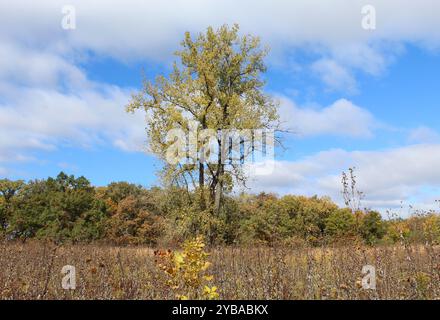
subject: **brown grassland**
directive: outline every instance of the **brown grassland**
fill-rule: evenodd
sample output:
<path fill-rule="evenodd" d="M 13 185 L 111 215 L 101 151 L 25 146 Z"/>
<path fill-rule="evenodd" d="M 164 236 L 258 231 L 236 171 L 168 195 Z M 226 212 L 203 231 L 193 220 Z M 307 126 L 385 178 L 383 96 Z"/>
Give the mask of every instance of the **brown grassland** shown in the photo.
<path fill-rule="evenodd" d="M 208 248 L 209 271 L 212 276 L 212 281 L 218 289 L 219 299 L 440 299 L 440 248 L 429 245 L 395 245 L 371 247 L 349 245 L 320 248 L 298 247 L 257 247 L 251 248 L 237 247 Z M 157 265 L 157 257 L 150 247 L 118 247 L 91 245 L 70 245 L 58 246 L 36 242 L 28 243 L 0 243 L 0 299 L 176 299 L 175 293 L 166 283 L 162 271 Z M 77 286 L 75 290 L 64 290 L 61 285 L 63 266 L 68 264 L 76 267 Z M 373 265 L 376 269 L 376 290 L 366 290 L 361 287 L 363 265 Z"/>

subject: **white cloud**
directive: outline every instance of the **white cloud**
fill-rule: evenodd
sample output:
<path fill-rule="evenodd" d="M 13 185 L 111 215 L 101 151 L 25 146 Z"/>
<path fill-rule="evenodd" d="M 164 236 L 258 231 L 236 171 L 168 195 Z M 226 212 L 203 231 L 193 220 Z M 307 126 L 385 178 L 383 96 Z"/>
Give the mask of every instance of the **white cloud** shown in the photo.
<path fill-rule="evenodd" d="M 342 66 L 333 60 L 327 59 L 321 59 L 312 64 L 311 68 L 321 79 L 327 87 L 328 89 L 332 90 L 341 91 L 345 91 L 351 94 L 358 92 L 355 79 L 348 69 Z"/>
<path fill-rule="evenodd" d="M 410 131 L 408 139 L 410 143 L 436 143 L 440 141 L 440 135 L 438 132 L 431 128 L 425 126 L 421 126 L 419 127 L 414 129 Z"/>
<path fill-rule="evenodd" d="M 367 43 L 358 42 L 356 43 L 349 43 L 334 47 L 331 48 L 331 55 L 334 60 L 339 63 L 346 66 L 346 67 L 361 70 L 368 74 L 375 76 L 382 74 L 389 63 L 393 61 L 394 55 L 399 54 L 403 52 L 403 47 L 394 42 L 386 44 L 382 42 L 369 44 Z"/>
<path fill-rule="evenodd" d="M 238 2 L 231 0 L 219 1 L 209 0 L 177 0 L 171 5 L 167 2 L 155 0 L 144 1 L 138 0 L 128 0 L 123 3 L 116 1 L 96 1 L 76 0 L 69 2 L 77 8 L 77 30 L 66 34 L 60 26 L 62 16 L 61 9 L 65 2 L 60 0 L 42 1 L 31 5 L 25 0 L 18 0 L 11 3 L 1 3 L 1 22 L 5 25 L 0 35 L 29 40 L 29 29 L 37 38 L 33 41 L 48 40 L 56 47 L 56 41 L 64 40 L 74 44 L 109 53 L 131 56 L 145 53 L 159 57 L 159 49 L 166 49 L 163 54 L 169 54 L 167 47 L 174 46 L 184 30 L 199 31 L 209 25 L 239 22 L 245 30 L 259 34 L 275 45 L 289 44 L 300 45 L 313 42 L 335 46 L 347 43 L 364 42 L 377 39 L 420 42 L 432 45 L 439 44 L 440 36 L 437 32 L 440 23 L 438 17 L 440 6 L 438 2 L 430 0 L 421 0 L 416 2 L 408 0 L 369 1 L 377 10 L 377 30 L 367 31 L 361 28 L 361 9 L 365 2 L 360 0 L 335 0 L 329 3 L 317 0 L 287 1 L 282 0 L 268 1 L 259 1 L 245 0 Z"/>
<path fill-rule="evenodd" d="M 93 90 L 78 90 L 75 94 L 61 93 L 54 90 L 44 89 L 22 88 L 20 97 L 16 97 L 7 104 L 0 105 L 0 154 L 8 156 L 0 159 L 4 161 L 16 159 L 21 153 L 31 149 L 53 150 L 60 145 L 78 145 L 84 147 L 91 147 L 97 144 L 108 143 L 125 150 L 141 150 L 145 145 L 145 134 L 143 117 L 139 114 L 132 115 L 125 113 L 124 106 L 130 97 L 128 93 L 116 87 L 108 86 L 100 86 L 101 93 Z"/>
<path fill-rule="evenodd" d="M 129 100 L 131 90 L 96 82 L 90 81 L 83 71 L 62 55 L 41 49 L 28 47 L 18 43 L 5 42 L 0 44 L 0 108 L 0 162 L 13 162 L 34 160 L 29 154 L 29 150 L 40 150 L 51 151 L 62 145 L 89 147 L 99 144 L 109 144 L 126 151 L 144 150 L 146 137 L 144 119 L 140 114 L 127 114 L 124 107 Z"/>
<path fill-rule="evenodd" d="M 330 46 L 327 50 L 323 50 L 319 53 L 324 57 L 317 60 L 311 64 L 311 71 L 317 75 L 322 81 L 328 90 L 341 92 L 349 94 L 355 94 L 359 92 L 358 85 L 355 75 L 359 71 L 371 76 L 377 77 L 384 73 L 388 65 L 392 63 L 398 55 L 404 53 L 404 46 L 392 41 L 388 43 L 381 41 L 378 43 L 373 43 L 369 44 L 360 42 L 344 43 L 337 46 Z"/>
<path fill-rule="evenodd" d="M 266 190 L 284 194 L 288 193 L 313 195 L 314 194 L 331 196 L 337 202 L 342 203 L 341 190 L 341 173 L 351 167 L 356 167 L 356 173 L 359 189 L 367 194 L 364 204 L 380 210 L 399 207 L 401 203 L 414 205 L 419 208 L 434 208 L 435 204 L 433 200 L 440 191 L 440 172 L 437 168 L 440 161 L 440 144 L 423 144 L 379 151 L 347 151 L 339 149 L 325 151 L 294 161 L 277 161 L 274 174 L 269 176 L 253 177 L 251 186 L 254 191 Z"/>
<path fill-rule="evenodd" d="M 0 76 L 0 83 L 5 82 L 9 85 L 41 87 L 48 87 L 46 88 L 57 87 L 63 81 L 70 86 L 78 86 L 86 82 L 85 76 L 80 69 L 57 54 L 49 51 L 36 49 L 35 48 L 23 46 L 22 44 L 16 43 L 1 42 L 0 45 Z"/>
<path fill-rule="evenodd" d="M 65 31 L 61 29 L 61 9 L 65 2 L 60 0 L 42 1 L 31 4 L 24 0 L 18 1 L 0 3 L 1 39 L 39 46 L 43 42 L 46 47 L 58 52 L 68 53 L 72 51 L 91 50 L 99 54 L 116 57 L 125 60 L 136 58 L 145 58 L 163 61 L 169 59 L 182 37 L 184 31 L 199 32 L 209 25 L 218 26 L 225 23 L 239 23 L 244 31 L 259 35 L 273 48 L 275 54 L 294 48 L 303 48 L 307 46 L 313 50 L 319 50 L 340 65 L 359 69 L 371 74 L 377 74 L 386 67 L 388 53 L 394 53 L 397 44 L 410 42 L 428 48 L 439 48 L 440 41 L 438 13 L 440 9 L 440 2 L 429 0 L 412 1 L 408 0 L 369 1 L 377 10 L 377 29 L 369 32 L 361 27 L 361 9 L 366 3 L 362 0 L 336 0 L 327 2 L 316 0 L 286 1 L 282 0 L 264 1 L 243 0 L 238 2 L 231 0 L 218 1 L 212 0 L 183 0 L 173 1 L 172 5 L 165 1 L 152 0 L 98 1 L 75 0 L 70 2 L 77 10 L 77 30 Z"/>
<path fill-rule="evenodd" d="M 284 122 L 283 126 L 287 129 L 291 130 L 301 137 L 321 135 L 350 136 L 350 137 L 367 138 L 373 136 L 373 130 L 376 125 L 376 122 L 372 114 L 366 110 L 345 99 L 338 100 L 329 106 L 322 108 L 299 107 L 293 101 L 281 96 L 280 117 Z"/>

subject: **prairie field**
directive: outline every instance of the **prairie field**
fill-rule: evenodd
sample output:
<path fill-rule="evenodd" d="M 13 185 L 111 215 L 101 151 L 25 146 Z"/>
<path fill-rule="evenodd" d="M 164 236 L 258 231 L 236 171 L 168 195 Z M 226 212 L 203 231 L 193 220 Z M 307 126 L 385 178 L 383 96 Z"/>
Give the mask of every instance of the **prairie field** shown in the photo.
<path fill-rule="evenodd" d="M 206 248 L 209 265 L 210 281 L 217 287 L 218 299 L 284 299 L 288 300 L 307 299 L 440 299 L 440 248 L 428 245 L 397 245 L 371 247 L 361 246 L 336 246 L 319 248 L 303 247 L 226 247 Z M 120 247 L 100 245 L 67 245 L 59 246 L 37 242 L 28 243 L 0 243 L 0 299 L 176 299 L 175 291 L 168 285 L 157 262 L 158 257 L 153 249 L 148 247 Z M 61 284 L 63 276 L 61 271 L 64 265 L 76 266 L 76 290 L 64 290 Z M 366 265 L 374 266 L 376 271 L 376 289 L 363 289 L 362 284 L 362 268 Z"/>

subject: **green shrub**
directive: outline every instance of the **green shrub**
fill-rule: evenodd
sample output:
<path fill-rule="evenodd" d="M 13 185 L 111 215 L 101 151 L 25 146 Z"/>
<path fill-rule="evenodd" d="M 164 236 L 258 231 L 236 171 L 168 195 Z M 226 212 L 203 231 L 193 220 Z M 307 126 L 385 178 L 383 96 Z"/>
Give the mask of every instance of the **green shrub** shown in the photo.
<path fill-rule="evenodd" d="M 325 230 L 326 234 L 332 237 L 337 238 L 349 236 L 354 234 L 355 227 L 356 225 L 356 221 L 354 216 L 350 209 L 345 208 L 343 209 L 339 209 L 331 213 L 329 217 L 326 220 Z"/>
<path fill-rule="evenodd" d="M 380 213 L 373 211 L 369 211 L 362 217 L 360 229 L 361 234 L 365 242 L 370 245 L 376 244 L 380 239 L 382 239 L 386 232 L 385 226 L 382 219 Z"/>

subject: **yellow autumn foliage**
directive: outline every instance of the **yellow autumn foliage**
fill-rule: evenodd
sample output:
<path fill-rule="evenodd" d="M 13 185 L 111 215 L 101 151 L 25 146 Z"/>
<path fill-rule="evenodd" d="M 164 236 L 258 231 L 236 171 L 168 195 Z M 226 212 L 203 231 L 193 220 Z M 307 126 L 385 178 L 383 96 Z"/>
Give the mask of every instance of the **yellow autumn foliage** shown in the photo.
<path fill-rule="evenodd" d="M 178 251 L 155 251 L 157 265 L 166 277 L 165 283 L 167 287 L 174 291 L 175 297 L 182 300 L 193 299 L 215 299 L 219 297 L 216 286 L 209 286 L 209 282 L 213 280 L 213 276 L 206 273 L 211 264 L 207 259 L 210 254 L 204 251 L 205 245 L 202 237 L 199 236 L 194 239 L 185 241 L 182 246 L 182 250 Z"/>

